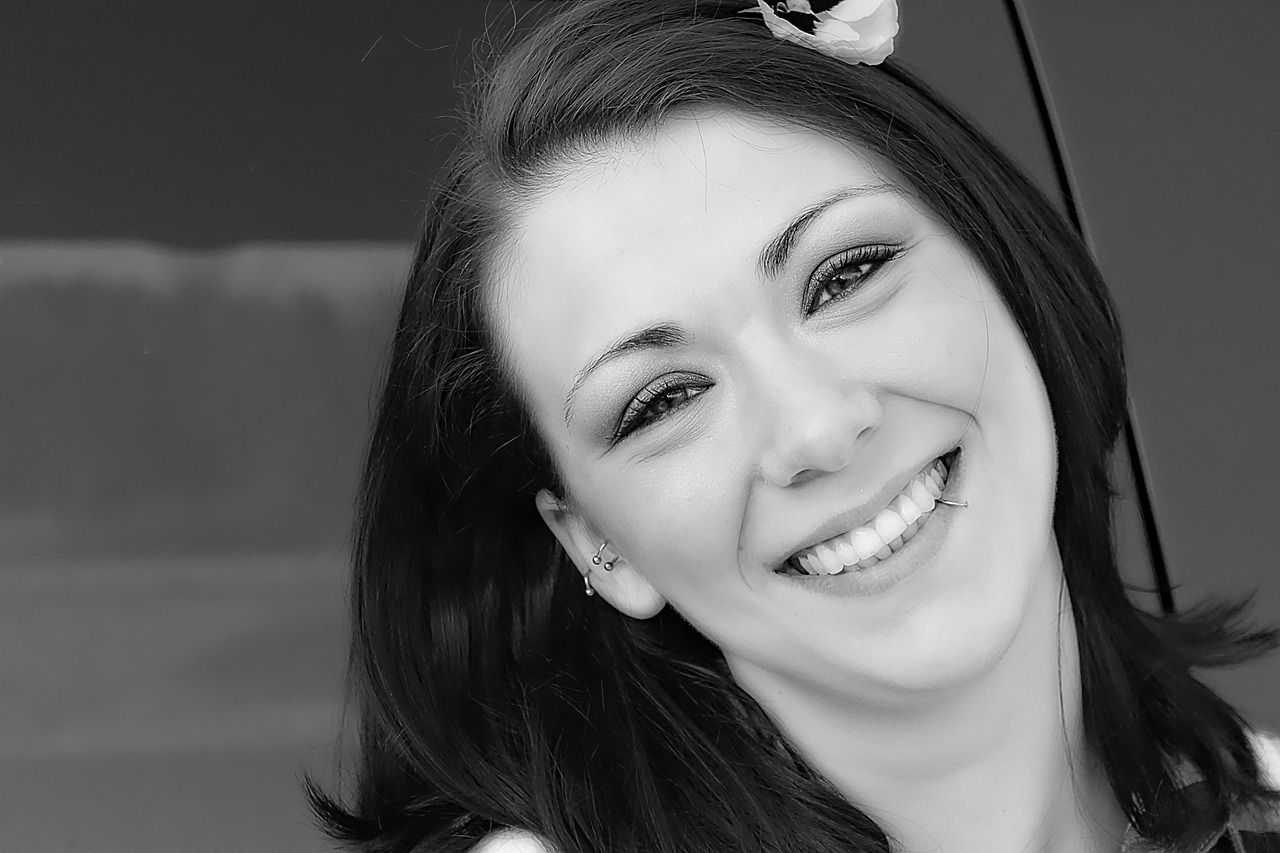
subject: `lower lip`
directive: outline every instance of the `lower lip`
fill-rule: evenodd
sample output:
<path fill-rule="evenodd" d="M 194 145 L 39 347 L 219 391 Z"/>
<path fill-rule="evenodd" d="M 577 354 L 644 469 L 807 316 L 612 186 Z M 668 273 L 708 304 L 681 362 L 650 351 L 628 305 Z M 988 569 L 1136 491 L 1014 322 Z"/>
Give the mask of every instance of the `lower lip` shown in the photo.
<path fill-rule="evenodd" d="M 957 508 L 937 503 L 931 513 L 928 522 L 899 550 L 868 568 L 847 568 L 837 575 L 777 575 L 787 581 L 800 585 L 809 590 L 838 597 L 868 597 L 886 592 L 914 574 L 925 565 L 933 562 L 940 550 Z M 943 497 L 951 500 L 958 492 L 966 466 L 963 452 L 956 460 L 956 465 L 949 472 Z"/>

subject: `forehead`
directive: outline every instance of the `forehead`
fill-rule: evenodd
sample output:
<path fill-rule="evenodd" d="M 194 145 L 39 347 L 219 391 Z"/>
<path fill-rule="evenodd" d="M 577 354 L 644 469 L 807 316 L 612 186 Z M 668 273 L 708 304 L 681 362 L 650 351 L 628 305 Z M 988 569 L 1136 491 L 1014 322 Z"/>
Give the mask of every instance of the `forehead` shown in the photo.
<path fill-rule="evenodd" d="M 617 141 L 577 160 L 521 210 L 496 272 L 495 323 L 511 366 L 539 409 L 542 396 L 566 393 L 575 373 L 603 345 L 642 326 L 668 321 L 697 328 L 700 311 L 732 312 L 720 291 L 729 282 L 755 281 L 758 252 L 796 216 L 833 191 L 893 184 L 888 169 L 850 146 L 819 133 L 730 113 L 687 116 L 667 123 L 643 137 Z"/>
<path fill-rule="evenodd" d="M 566 269 L 648 248 L 651 255 L 669 257 L 676 246 L 667 241 L 656 245 L 646 237 L 694 228 L 699 237 L 751 236 L 750 225 L 772 226 L 794 209 L 799 210 L 834 187 L 876 186 L 891 183 L 888 167 L 850 145 L 810 130 L 735 113 L 694 113 L 667 122 L 641 136 L 616 139 L 570 161 L 520 212 L 508 244 L 524 261 L 553 255 Z M 509 269 L 505 281 L 513 283 L 525 277 L 520 269 Z M 703 246 L 709 252 L 719 247 L 719 242 Z"/>

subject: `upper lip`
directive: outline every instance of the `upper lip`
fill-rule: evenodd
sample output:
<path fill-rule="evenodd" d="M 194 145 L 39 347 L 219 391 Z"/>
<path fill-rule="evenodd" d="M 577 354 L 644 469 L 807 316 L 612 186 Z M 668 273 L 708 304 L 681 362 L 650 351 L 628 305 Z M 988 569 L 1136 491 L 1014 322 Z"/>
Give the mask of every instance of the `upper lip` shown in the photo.
<path fill-rule="evenodd" d="M 947 453 L 949 449 L 935 454 L 924 459 L 907 473 L 898 477 L 882 486 L 870 499 L 831 517 L 806 535 L 800 543 L 774 561 L 775 571 L 784 567 L 787 560 L 798 553 L 834 537 L 848 532 L 860 526 L 868 525 L 878 512 L 887 507 L 889 501 L 906 487 L 927 465 Z"/>

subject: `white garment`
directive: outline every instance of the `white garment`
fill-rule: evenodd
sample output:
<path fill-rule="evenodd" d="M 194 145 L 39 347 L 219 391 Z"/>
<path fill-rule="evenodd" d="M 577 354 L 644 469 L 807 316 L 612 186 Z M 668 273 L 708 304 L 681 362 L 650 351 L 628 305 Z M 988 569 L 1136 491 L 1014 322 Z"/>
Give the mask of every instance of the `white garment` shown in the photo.
<path fill-rule="evenodd" d="M 532 833 L 514 828 L 507 828 L 492 832 L 473 848 L 469 853 L 557 853 L 547 841 Z M 1261 767 L 1261 778 L 1274 788 L 1280 789 L 1280 737 L 1258 732 L 1250 733 L 1251 744 Z M 1234 826 L 1229 830 L 1237 853 L 1246 853 L 1240 845 L 1239 830 L 1244 829 L 1251 831 L 1257 827 L 1257 816 L 1251 816 L 1241 822 L 1248 825 Z M 1123 845 L 1124 853 L 1150 852 L 1151 848 L 1142 844 L 1141 840 L 1131 830 Z M 1263 817 L 1268 828 L 1280 832 L 1280 814 Z M 1204 846 L 1204 851 L 1213 846 L 1219 839 L 1215 838 Z"/>
<path fill-rule="evenodd" d="M 519 829 L 505 828 L 489 834 L 477 845 L 471 849 L 470 853 L 555 853 L 554 849 L 545 840 L 534 834 Z"/>

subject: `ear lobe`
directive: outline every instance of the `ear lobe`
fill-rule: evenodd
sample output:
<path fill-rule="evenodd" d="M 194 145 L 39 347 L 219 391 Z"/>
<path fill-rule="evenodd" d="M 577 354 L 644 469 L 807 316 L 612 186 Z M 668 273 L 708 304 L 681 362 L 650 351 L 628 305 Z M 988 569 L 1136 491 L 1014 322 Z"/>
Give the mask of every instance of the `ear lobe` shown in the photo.
<path fill-rule="evenodd" d="M 635 619 L 648 619 L 658 614 L 666 606 L 666 598 L 649 581 L 623 558 L 618 558 L 612 571 L 606 574 L 598 572 L 593 575 L 593 583 L 599 595 L 621 613 Z"/>
<path fill-rule="evenodd" d="M 590 579 L 590 583 L 600 597 L 625 615 L 638 619 L 649 619 L 665 608 L 666 598 L 620 554 L 614 559 L 612 570 L 606 571 L 591 561 L 598 552 L 602 539 L 594 534 L 581 516 L 553 495 L 549 490 L 542 489 L 534 499 L 539 513 L 579 572 Z"/>

